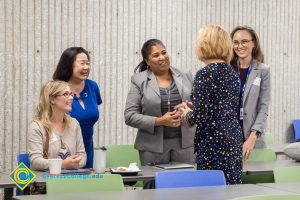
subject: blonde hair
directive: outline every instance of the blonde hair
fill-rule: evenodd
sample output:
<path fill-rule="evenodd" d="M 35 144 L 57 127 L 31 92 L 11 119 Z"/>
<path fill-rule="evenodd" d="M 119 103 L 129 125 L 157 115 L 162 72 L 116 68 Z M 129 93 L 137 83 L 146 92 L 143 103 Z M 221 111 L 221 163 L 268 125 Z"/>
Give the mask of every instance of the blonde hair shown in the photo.
<path fill-rule="evenodd" d="M 68 87 L 68 83 L 63 81 L 59 81 L 55 80 L 57 81 L 50 81 L 43 85 L 41 89 L 38 104 L 36 108 L 35 108 L 33 120 L 40 121 L 44 127 L 47 135 L 50 136 L 52 129 L 51 121 L 50 120 L 53 114 L 54 114 L 52 108 L 51 100 L 62 91 L 66 89 Z M 71 119 L 66 113 L 63 118 L 63 120 L 64 128 L 69 127 Z"/>
<path fill-rule="evenodd" d="M 232 57 L 232 43 L 228 33 L 221 27 L 217 25 L 209 25 L 202 29 L 200 29 L 197 41 L 196 52 L 198 58 L 202 61 L 209 59 L 221 59 L 225 61 L 227 63 L 229 63 Z"/>

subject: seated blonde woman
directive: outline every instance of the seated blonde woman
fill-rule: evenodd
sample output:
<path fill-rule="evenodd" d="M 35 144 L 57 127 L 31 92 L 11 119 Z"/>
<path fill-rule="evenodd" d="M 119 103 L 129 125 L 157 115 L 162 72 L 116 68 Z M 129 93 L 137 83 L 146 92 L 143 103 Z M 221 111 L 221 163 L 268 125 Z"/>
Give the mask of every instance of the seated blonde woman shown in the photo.
<path fill-rule="evenodd" d="M 49 167 L 48 159 L 53 158 L 59 158 L 63 159 L 62 164 L 62 168 L 71 169 L 76 169 L 84 167 L 86 163 L 86 155 L 79 123 L 73 118 L 71 118 L 68 114 L 71 110 L 73 98 L 73 94 L 68 84 L 63 81 L 50 81 L 43 86 L 40 93 L 39 101 L 34 114 L 33 121 L 30 125 L 30 128 L 28 140 L 28 146 L 31 168 L 34 170 L 47 170 Z"/>

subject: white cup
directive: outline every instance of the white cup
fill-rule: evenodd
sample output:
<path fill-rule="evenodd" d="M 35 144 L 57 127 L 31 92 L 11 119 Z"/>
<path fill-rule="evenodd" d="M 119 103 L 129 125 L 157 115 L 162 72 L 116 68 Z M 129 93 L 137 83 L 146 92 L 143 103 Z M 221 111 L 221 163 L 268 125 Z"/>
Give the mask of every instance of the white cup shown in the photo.
<path fill-rule="evenodd" d="M 49 161 L 49 173 L 52 175 L 57 175 L 61 174 L 62 160 L 63 159 L 48 159 Z"/>
<path fill-rule="evenodd" d="M 104 173 L 106 169 L 106 149 L 104 148 L 98 148 L 96 149 L 95 147 L 94 152 L 94 156 L 93 167 L 96 173 Z"/>

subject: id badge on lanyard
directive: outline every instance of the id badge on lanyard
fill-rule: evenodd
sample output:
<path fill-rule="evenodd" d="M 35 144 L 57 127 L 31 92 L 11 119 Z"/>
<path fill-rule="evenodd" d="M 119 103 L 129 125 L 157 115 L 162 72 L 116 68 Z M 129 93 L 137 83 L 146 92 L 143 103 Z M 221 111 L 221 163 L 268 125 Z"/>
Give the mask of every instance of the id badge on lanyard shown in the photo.
<path fill-rule="evenodd" d="M 243 120 L 244 119 L 243 114 L 244 116 L 244 110 L 242 106 L 240 109 L 240 120 Z"/>
<path fill-rule="evenodd" d="M 250 64 L 250 65 L 247 72 L 246 80 L 242 88 L 241 87 L 242 98 L 241 96 L 241 101 L 243 101 L 244 94 L 246 87 L 247 82 L 252 69 L 252 64 Z M 243 103 L 240 109 L 240 120 L 243 120 L 244 118 L 244 112 Z M 238 61 L 238 70 L 240 67 L 240 65 Z M 240 72 L 239 73 L 240 75 Z"/>

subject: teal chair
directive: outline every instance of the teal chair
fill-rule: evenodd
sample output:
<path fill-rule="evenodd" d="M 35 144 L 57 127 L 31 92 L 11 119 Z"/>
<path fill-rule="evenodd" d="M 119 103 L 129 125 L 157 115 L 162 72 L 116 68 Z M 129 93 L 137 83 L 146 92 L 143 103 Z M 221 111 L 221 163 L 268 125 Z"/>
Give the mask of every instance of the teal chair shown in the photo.
<path fill-rule="evenodd" d="M 116 191 L 121 191 L 125 189 L 123 184 L 122 177 L 118 174 L 107 174 L 79 175 L 70 174 L 66 175 L 54 176 L 49 176 L 46 181 L 47 195 L 55 194 L 76 193 L 93 192 Z"/>
<path fill-rule="evenodd" d="M 260 195 L 256 196 L 252 196 L 240 197 L 232 199 L 233 200 L 298 200 L 300 199 L 300 195 Z"/>
<path fill-rule="evenodd" d="M 300 182 L 300 166 L 294 166 L 292 167 L 285 167 L 275 168 L 273 171 L 274 175 L 274 179 L 275 183 L 279 183 L 296 182 Z"/>
<path fill-rule="evenodd" d="M 133 145 L 107 145 L 106 148 L 107 149 L 106 154 L 106 167 L 109 168 L 113 168 L 123 166 L 128 168 L 129 164 L 134 162 L 137 163 L 137 167 L 141 167 L 141 163 L 139 158 L 139 154 L 137 150 L 135 149 Z M 128 182 L 124 182 L 125 185 L 128 185 L 138 187 L 142 187 L 144 182 L 140 181 L 136 182 L 137 181 L 130 181 Z"/>
<path fill-rule="evenodd" d="M 266 148 L 267 149 L 253 149 L 252 154 L 251 152 L 249 159 L 245 162 L 258 162 L 275 161 L 276 159 L 276 154 L 274 150 Z M 244 174 L 242 178 L 242 182 L 245 184 L 268 183 L 272 183 L 274 182 L 274 178 L 273 174 Z"/>

